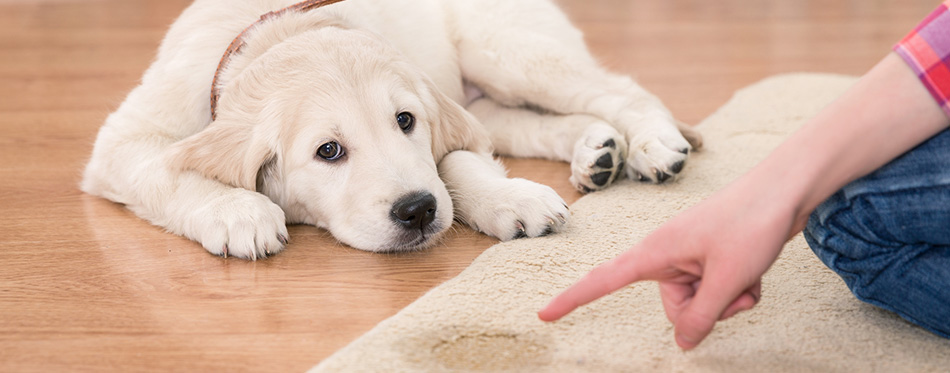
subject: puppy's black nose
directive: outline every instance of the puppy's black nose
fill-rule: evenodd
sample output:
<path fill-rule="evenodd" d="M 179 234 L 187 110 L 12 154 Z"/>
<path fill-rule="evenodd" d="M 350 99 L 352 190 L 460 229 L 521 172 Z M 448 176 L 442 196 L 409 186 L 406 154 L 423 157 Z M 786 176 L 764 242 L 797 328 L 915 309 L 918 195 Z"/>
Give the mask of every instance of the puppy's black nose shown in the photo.
<path fill-rule="evenodd" d="M 391 217 L 398 225 L 408 229 L 416 230 L 425 228 L 435 219 L 436 209 L 436 200 L 434 196 L 427 192 L 416 192 L 404 196 L 394 203 L 391 213 Z"/>

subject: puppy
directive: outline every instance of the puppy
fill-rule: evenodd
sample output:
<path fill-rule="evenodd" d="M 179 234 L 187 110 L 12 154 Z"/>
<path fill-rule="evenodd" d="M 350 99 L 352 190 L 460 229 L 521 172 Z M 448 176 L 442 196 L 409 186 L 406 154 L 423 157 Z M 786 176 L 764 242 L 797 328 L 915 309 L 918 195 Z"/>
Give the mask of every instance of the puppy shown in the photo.
<path fill-rule="evenodd" d="M 101 127 L 80 188 L 86 192 L 121 203 L 149 222 L 201 243 L 212 254 L 254 259 L 280 252 L 288 241 L 286 223 L 310 224 L 329 230 L 339 241 L 358 249 L 382 252 L 428 248 L 457 219 L 486 234 L 505 240 L 546 235 L 563 230 L 570 212 L 552 188 L 525 180 L 507 178 L 504 168 L 492 158 L 493 153 L 571 161 L 573 185 L 586 193 L 604 188 L 621 175 L 660 183 L 679 173 L 690 151 L 701 144 L 699 135 L 678 126 L 662 103 L 628 78 L 606 72 L 590 57 L 580 33 L 554 5 L 544 0 L 328 0 L 297 3 L 293 0 L 196 0 L 172 26 L 141 82 Z"/>

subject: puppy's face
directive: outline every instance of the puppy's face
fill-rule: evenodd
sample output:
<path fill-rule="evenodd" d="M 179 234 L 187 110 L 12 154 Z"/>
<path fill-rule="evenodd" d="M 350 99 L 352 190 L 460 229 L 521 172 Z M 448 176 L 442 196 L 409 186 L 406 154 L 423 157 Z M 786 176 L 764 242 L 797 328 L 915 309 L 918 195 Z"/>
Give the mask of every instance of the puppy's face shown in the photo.
<path fill-rule="evenodd" d="M 280 110 L 298 114 L 283 121 L 286 126 L 281 133 L 282 157 L 280 177 L 263 178 L 262 192 L 277 198 L 290 219 L 327 228 L 341 241 L 357 248 L 376 251 L 404 250 L 427 245 L 452 223 L 452 201 L 438 174 L 432 151 L 432 127 L 440 114 L 437 108 L 424 103 L 432 100 L 431 93 L 419 89 L 405 75 L 394 72 L 391 64 L 380 65 L 355 62 L 347 67 L 346 75 L 312 78 L 301 103 Z"/>
<path fill-rule="evenodd" d="M 198 171 L 229 184 L 263 192 L 284 209 L 288 222 L 307 223 L 328 229 L 340 241 L 356 248 L 372 251 L 395 251 L 417 249 L 431 245 L 452 223 L 453 205 L 435 165 L 448 150 L 487 146 L 479 126 L 463 109 L 436 90 L 425 75 L 372 35 L 336 29 L 324 29 L 289 38 L 255 59 L 224 86 L 218 110 L 218 119 L 203 131 L 176 144 L 181 167 Z"/>

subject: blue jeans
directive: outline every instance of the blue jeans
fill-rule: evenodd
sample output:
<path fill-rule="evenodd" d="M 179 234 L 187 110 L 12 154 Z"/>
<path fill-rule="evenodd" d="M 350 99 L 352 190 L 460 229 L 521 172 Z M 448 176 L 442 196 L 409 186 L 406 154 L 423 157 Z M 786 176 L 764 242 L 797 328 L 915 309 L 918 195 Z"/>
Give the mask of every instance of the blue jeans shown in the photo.
<path fill-rule="evenodd" d="M 810 216 L 804 235 L 810 247 L 825 264 L 840 275 L 858 299 L 888 310 L 945 338 L 950 338 L 950 130 L 945 130 L 873 173 L 851 183 L 822 203 Z"/>

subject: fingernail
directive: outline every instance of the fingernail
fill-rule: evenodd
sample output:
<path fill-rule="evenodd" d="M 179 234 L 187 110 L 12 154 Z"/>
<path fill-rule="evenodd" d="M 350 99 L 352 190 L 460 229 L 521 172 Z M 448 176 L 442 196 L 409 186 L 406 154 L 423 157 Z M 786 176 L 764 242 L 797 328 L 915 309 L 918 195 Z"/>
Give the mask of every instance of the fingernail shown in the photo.
<path fill-rule="evenodd" d="M 691 339 L 682 334 L 676 334 L 676 342 L 683 350 L 687 351 L 693 349 L 697 343 Z"/>

